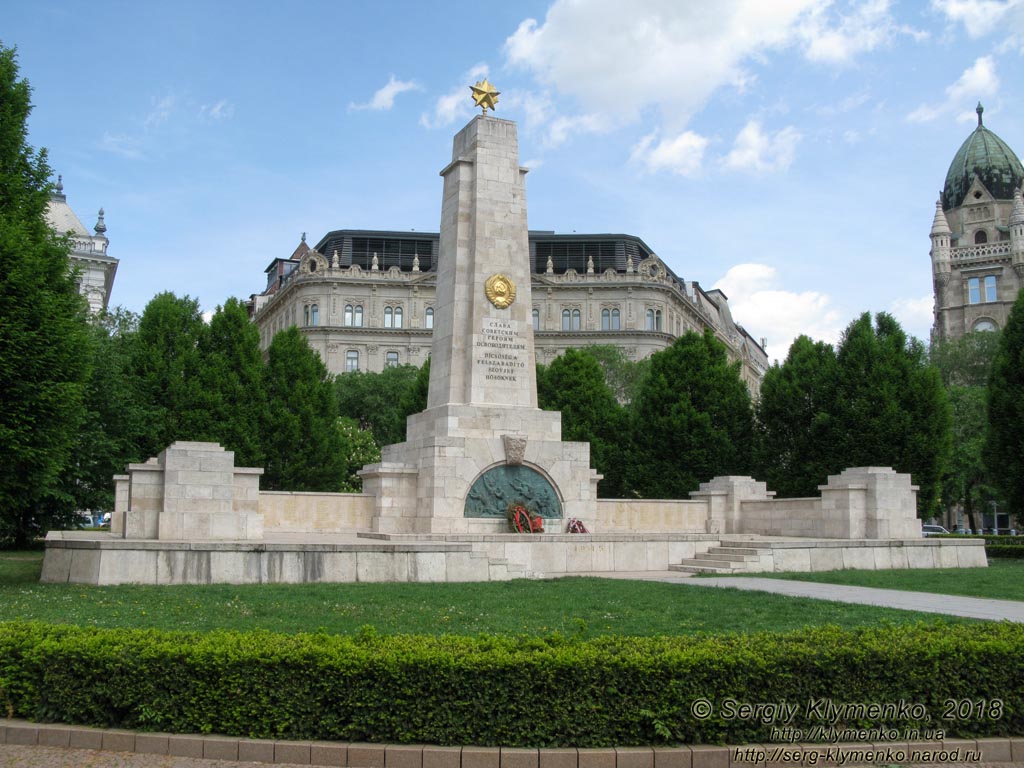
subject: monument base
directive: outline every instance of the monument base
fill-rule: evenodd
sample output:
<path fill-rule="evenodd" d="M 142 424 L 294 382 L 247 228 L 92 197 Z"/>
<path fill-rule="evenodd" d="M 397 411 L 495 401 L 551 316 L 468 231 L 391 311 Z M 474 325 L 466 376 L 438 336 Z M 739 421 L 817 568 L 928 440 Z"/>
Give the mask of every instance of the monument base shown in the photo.
<path fill-rule="evenodd" d="M 976 539 L 850 540 L 783 540 L 757 536 L 727 537 L 703 533 L 634 533 L 519 535 L 506 533 L 397 535 L 364 533 L 356 535 L 275 535 L 261 542 L 168 541 L 132 540 L 105 534 L 66 531 L 49 533 L 41 581 L 45 583 L 120 584 L 232 584 L 378 582 L 470 582 L 569 576 L 616 576 L 634 578 L 685 578 L 690 571 L 749 573 L 859 569 L 986 567 L 984 541 Z M 746 553 L 723 555 L 723 550 Z"/>
<path fill-rule="evenodd" d="M 589 443 L 562 442 L 560 413 L 518 407 L 453 405 L 448 403 L 408 417 L 408 441 L 384 447 L 380 463 L 366 466 L 359 473 L 363 480 L 363 492 L 376 498 L 373 531 L 381 533 L 496 533 L 508 529 L 502 503 L 488 497 L 489 510 L 481 515 L 471 496 L 471 489 L 489 471 L 502 466 L 525 466 L 544 479 L 557 499 L 559 513 L 551 519 L 561 532 L 567 519 L 594 520 L 596 512 L 597 484 L 602 476 L 590 467 Z M 511 494 L 506 500 L 510 505 L 517 500 Z"/>

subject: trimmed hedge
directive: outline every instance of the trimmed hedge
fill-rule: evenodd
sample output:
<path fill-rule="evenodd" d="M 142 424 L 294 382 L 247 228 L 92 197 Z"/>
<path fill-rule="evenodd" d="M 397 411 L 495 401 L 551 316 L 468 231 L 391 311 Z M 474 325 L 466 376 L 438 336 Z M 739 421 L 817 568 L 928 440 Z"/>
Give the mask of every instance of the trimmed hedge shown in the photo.
<path fill-rule="evenodd" d="M 159 632 L 150 630 L 110 630 L 18 622 L 0 624 L 0 712 L 33 720 L 186 733 L 219 733 L 245 737 L 534 747 L 636 745 L 673 741 L 692 743 L 750 743 L 771 740 L 771 727 L 843 727 L 944 728 L 947 737 L 1003 736 L 1024 731 L 1024 626 L 1007 624 L 889 626 L 849 632 L 831 626 L 784 634 L 714 637 L 606 638 L 584 641 L 559 638 L 380 636 L 370 630 L 355 636 Z M 807 703 L 821 698 L 840 703 L 923 705 L 929 719 L 902 711 L 886 717 L 852 717 L 829 723 Z M 800 710 L 792 720 L 727 715 L 725 701 L 796 704 Z M 714 712 L 701 720 L 692 713 L 700 700 L 710 701 Z M 983 713 L 972 702 L 1002 702 Z"/>

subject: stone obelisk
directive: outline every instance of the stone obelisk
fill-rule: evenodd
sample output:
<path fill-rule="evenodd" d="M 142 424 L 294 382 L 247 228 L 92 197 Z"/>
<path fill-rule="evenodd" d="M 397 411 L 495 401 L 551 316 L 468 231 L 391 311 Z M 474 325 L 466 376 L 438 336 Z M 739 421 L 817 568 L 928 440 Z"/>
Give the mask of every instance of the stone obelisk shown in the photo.
<path fill-rule="evenodd" d="M 589 466 L 589 444 L 561 442 L 561 414 L 537 409 L 528 234 L 524 178 L 527 170 L 519 166 L 516 123 L 487 116 L 486 107 L 493 108 L 497 94 L 486 80 L 473 87 L 478 105 L 486 108 L 455 136 L 451 162 L 440 172 L 444 179 L 428 409 L 408 418 L 406 442 L 384 447 L 381 463 L 363 468 L 364 492 L 376 496 L 374 529 L 383 533 L 488 533 L 507 530 L 506 507 L 520 503 L 552 521 L 547 530 L 559 531 L 563 517 L 593 518 L 598 476 Z"/>

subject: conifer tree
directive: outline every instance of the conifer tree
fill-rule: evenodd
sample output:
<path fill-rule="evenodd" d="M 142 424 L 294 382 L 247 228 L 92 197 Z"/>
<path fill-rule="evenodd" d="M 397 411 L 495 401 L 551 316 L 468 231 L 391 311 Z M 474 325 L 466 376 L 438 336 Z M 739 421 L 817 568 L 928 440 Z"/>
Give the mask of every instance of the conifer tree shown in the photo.
<path fill-rule="evenodd" d="M 347 475 L 347 465 L 342 435 L 337 423 L 337 404 L 330 376 L 320 357 L 309 345 L 298 329 L 293 326 L 276 334 L 268 350 L 264 384 L 267 404 L 261 431 L 265 461 L 261 487 L 270 490 L 303 491 L 341 491 Z"/>
<path fill-rule="evenodd" d="M 207 331 L 200 312 L 198 301 L 187 296 L 180 298 L 168 291 L 155 296 L 144 309 L 133 342 L 132 361 L 141 400 L 151 409 L 151 424 L 142 446 L 144 456 L 154 456 L 176 440 L 203 440 L 207 435 L 205 429 L 208 400 L 200 375 L 202 365 L 199 348 L 201 338 Z"/>
<path fill-rule="evenodd" d="M 739 363 L 729 363 L 725 348 L 708 329 L 701 335 L 689 332 L 677 338 L 672 346 L 651 356 L 649 372 L 640 388 L 634 407 L 634 455 L 628 471 L 637 494 L 646 498 L 684 498 L 702 482 L 723 474 L 749 474 L 751 470 L 751 448 L 754 434 L 751 398 L 739 374 Z"/>
<path fill-rule="evenodd" d="M 994 360 L 988 388 L 988 434 L 985 450 L 986 464 L 995 484 L 999 488 L 1010 507 L 1009 511 L 1020 519 L 1024 516 L 1024 289 L 1018 295 L 1002 333 L 999 348 Z"/>
<path fill-rule="evenodd" d="M 785 361 L 770 368 L 763 379 L 757 409 L 759 432 L 759 472 L 770 488 L 783 497 L 804 497 L 818 495 L 818 488 L 834 470 L 830 432 L 834 402 L 834 385 L 836 374 L 836 357 L 832 346 L 800 335 L 792 344 Z"/>
<path fill-rule="evenodd" d="M 884 312 L 876 315 L 873 328 L 870 313 L 865 313 L 846 329 L 837 351 L 837 372 L 829 442 L 833 452 L 832 473 L 853 466 L 890 466 L 900 472 L 909 473 L 918 486 L 918 511 L 923 518 L 938 512 L 941 479 L 952 449 L 951 410 L 938 370 L 929 365 L 923 346 L 907 337 L 894 318 Z"/>
<path fill-rule="evenodd" d="M 263 363 L 258 330 L 250 320 L 242 302 L 233 297 L 216 310 L 198 343 L 199 359 L 199 379 L 203 391 L 204 411 L 197 417 L 199 432 L 205 440 L 217 442 L 235 453 L 235 466 L 263 466 L 263 453 L 259 432 L 267 402 L 264 391 Z"/>
<path fill-rule="evenodd" d="M 60 485 L 83 414 L 82 401 L 90 367 L 91 347 L 86 322 L 86 304 L 78 293 L 75 278 L 69 269 L 68 243 L 49 228 L 45 215 L 51 189 L 45 151 L 36 152 L 27 144 L 27 119 L 31 109 L 29 84 L 19 79 L 15 51 L 0 46 L 0 391 L 2 395 L 0 423 L 0 541 L 20 546 L 50 528 L 70 523 L 68 498 Z"/>
<path fill-rule="evenodd" d="M 568 349 L 548 366 L 538 367 L 538 403 L 542 409 L 562 412 L 562 440 L 590 443 L 591 465 L 605 477 L 599 482 L 599 495 L 605 498 L 620 497 L 622 493 L 622 464 L 628 453 L 628 441 L 623 439 L 626 425 L 625 413 L 607 384 L 601 363 L 587 350 Z"/>

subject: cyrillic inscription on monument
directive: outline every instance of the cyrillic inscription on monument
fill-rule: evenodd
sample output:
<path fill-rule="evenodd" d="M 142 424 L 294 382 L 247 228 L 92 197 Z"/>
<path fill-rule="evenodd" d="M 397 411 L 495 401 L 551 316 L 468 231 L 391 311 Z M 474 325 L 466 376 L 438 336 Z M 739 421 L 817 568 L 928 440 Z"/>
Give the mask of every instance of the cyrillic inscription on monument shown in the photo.
<path fill-rule="evenodd" d="M 517 382 L 527 369 L 526 344 L 520 339 L 519 322 L 515 320 L 485 317 L 482 322 L 481 334 L 477 338 L 474 351 L 474 364 L 483 370 L 485 380 L 495 382 Z"/>

